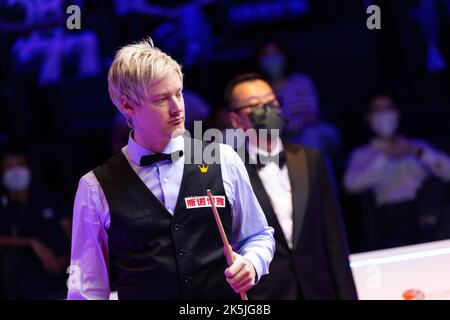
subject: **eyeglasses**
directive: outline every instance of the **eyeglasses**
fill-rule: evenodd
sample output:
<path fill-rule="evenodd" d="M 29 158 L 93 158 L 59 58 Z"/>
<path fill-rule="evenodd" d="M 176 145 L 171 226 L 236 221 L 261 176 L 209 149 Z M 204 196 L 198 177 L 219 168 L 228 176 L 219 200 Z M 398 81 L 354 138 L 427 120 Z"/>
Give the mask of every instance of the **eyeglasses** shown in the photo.
<path fill-rule="evenodd" d="M 268 105 L 279 109 L 280 107 L 279 102 L 275 99 L 265 103 L 251 104 L 238 107 L 231 111 L 237 113 L 242 110 L 247 108 L 251 108 L 251 109 Z"/>

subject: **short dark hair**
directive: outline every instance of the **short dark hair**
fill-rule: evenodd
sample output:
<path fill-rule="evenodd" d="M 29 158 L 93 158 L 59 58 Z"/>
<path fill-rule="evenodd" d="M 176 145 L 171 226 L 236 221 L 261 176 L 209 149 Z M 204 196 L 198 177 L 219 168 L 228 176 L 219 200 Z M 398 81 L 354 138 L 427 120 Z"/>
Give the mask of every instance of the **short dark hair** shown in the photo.
<path fill-rule="evenodd" d="M 266 75 L 264 71 L 260 65 L 260 59 L 263 51 L 267 45 L 272 44 L 276 46 L 281 52 L 284 56 L 286 60 L 285 68 L 283 74 L 283 75 L 287 75 L 291 73 L 296 71 L 294 64 L 294 60 L 298 60 L 298 53 L 294 58 L 292 47 L 288 46 L 286 42 L 278 37 L 273 37 L 269 39 L 265 38 L 261 41 L 257 42 L 253 51 L 252 58 L 255 64 L 255 69 L 262 73 L 260 74 Z"/>
<path fill-rule="evenodd" d="M 372 109 L 371 110 L 372 103 L 373 103 L 375 99 L 382 97 L 386 97 L 390 99 L 394 104 L 397 110 L 398 108 L 399 110 L 398 102 L 397 104 L 397 100 L 394 95 L 394 94 L 389 91 L 385 90 L 386 91 L 377 91 L 373 93 L 368 97 L 365 110 L 366 113 L 370 113 Z"/>
<path fill-rule="evenodd" d="M 4 160 L 8 157 L 14 156 L 23 157 L 26 161 L 29 164 L 30 156 L 26 148 L 20 144 L 11 144 L 6 146 L 5 146 L 1 152 L 0 157 L 0 164 L 2 164 Z"/>
<path fill-rule="evenodd" d="M 264 77 L 257 73 L 244 73 L 246 74 L 242 74 L 235 77 L 230 81 L 228 83 L 226 87 L 225 92 L 224 98 L 225 100 L 225 104 L 229 112 L 231 109 L 231 105 L 232 93 L 235 87 L 240 84 L 246 82 L 261 80 L 267 82 L 267 81 Z"/>

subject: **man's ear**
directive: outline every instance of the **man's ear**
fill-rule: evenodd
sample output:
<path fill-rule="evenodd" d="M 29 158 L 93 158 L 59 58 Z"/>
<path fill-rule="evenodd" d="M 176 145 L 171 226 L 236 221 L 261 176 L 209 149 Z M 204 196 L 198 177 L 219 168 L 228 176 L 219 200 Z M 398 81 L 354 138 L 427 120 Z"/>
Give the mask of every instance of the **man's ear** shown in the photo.
<path fill-rule="evenodd" d="M 229 112 L 229 119 L 231 124 L 234 129 L 242 129 L 242 128 L 241 120 L 237 113 L 233 112 Z"/>
<path fill-rule="evenodd" d="M 125 96 L 124 95 L 120 97 L 120 107 L 122 114 L 124 114 L 127 119 L 130 119 L 135 115 L 136 109 L 135 105 Z"/>

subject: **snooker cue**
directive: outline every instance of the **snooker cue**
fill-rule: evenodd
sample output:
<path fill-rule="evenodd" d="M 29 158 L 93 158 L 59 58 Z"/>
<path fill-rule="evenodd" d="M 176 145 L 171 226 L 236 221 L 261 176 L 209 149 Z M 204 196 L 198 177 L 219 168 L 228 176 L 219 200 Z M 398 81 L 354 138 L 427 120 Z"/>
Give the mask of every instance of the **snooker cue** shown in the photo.
<path fill-rule="evenodd" d="M 219 214 L 216 207 L 210 190 L 208 188 L 207 193 L 207 194 L 209 198 L 216 223 L 223 243 L 224 245 L 224 253 L 229 267 L 234 262 L 234 258 L 232 249 L 229 243 L 222 224 Z M 244 300 L 248 300 L 247 296 L 245 292 L 240 292 L 241 299 Z"/>

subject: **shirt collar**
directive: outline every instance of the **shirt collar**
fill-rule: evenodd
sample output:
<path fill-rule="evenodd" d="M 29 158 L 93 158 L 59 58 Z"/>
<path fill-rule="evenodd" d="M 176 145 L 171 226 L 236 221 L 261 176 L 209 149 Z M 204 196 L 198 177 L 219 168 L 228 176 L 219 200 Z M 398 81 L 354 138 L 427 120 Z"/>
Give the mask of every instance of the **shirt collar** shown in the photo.
<path fill-rule="evenodd" d="M 250 159 L 256 161 L 256 157 L 258 153 L 259 154 L 263 156 L 272 156 L 276 155 L 284 150 L 281 138 L 278 137 L 274 142 L 275 142 L 272 146 L 272 150 L 270 153 L 265 150 L 258 148 L 255 144 L 250 143 L 249 141 L 247 149 L 249 154 Z"/>
<path fill-rule="evenodd" d="M 147 155 L 156 153 L 147 149 L 136 142 L 132 135 L 134 132 L 130 132 L 127 146 L 127 150 L 128 154 L 131 159 L 135 164 L 139 165 L 141 157 Z M 184 140 L 183 135 L 180 135 L 171 139 L 168 144 L 161 153 L 169 154 L 175 151 L 184 149 Z"/>

